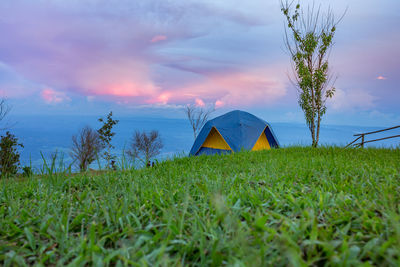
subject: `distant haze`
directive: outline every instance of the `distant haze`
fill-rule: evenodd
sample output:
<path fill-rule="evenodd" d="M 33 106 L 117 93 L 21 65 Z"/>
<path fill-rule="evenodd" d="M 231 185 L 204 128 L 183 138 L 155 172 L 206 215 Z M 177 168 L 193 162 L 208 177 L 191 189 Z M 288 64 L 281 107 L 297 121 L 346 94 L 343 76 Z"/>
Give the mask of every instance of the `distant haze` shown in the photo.
<path fill-rule="evenodd" d="M 71 146 L 71 139 L 72 135 L 76 134 L 81 127 L 88 125 L 96 129 L 100 127 L 99 123 L 96 116 L 69 116 L 61 115 L 59 116 L 15 116 L 12 118 L 15 123 L 10 129 L 24 145 L 24 149 L 20 150 L 23 165 L 31 165 L 37 168 L 43 165 L 42 153 L 46 160 L 49 160 L 52 154 L 56 152 L 64 154 L 64 159 L 66 163 L 70 163 L 69 153 Z M 184 119 L 169 119 L 142 117 L 133 117 L 125 116 L 123 117 L 115 117 L 121 121 L 116 126 L 114 130 L 116 134 L 112 142 L 115 147 L 114 154 L 121 160 L 123 151 L 129 149 L 131 138 L 135 130 L 158 130 L 164 143 L 164 147 L 160 156 L 161 159 L 170 158 L 176 156 L 188 155 L 194 140 L 192 130 L 188 121 Z M 271 122 L 271 125 L 281 146 L 296 145 L 310 145 L 311 141 L 310 135 L 306 126 L 301 123 L 287 123 Z M 353 134 L 363 132 L 379 129 L 379 127 L 345 126 L 336 125 L 323 125 L 321 132 L 321 145 L 339 145 L 341 146 L 350 143 L 354 138 Z M 399 145 L 399 138 L 371 144 L 379 147 L 382 146 L 387 147 Z M 396 130 L 392 135 L 399 134 L 400 130 Z M 374 135 L 378 138 L 383 135 Z M 94 168 L 98 166 L 94 163 Z M 383 136 L 387 136 L 386 132 Z"/>

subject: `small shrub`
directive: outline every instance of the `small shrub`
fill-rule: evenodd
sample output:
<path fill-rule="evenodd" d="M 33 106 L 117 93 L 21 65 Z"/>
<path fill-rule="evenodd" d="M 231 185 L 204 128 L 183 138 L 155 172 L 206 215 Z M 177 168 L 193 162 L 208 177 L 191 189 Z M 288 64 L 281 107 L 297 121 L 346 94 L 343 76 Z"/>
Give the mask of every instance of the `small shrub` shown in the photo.
<path fill-rule="evenodd" d="M 26 166 L 22 168 L 23 173 L 21 174 L 25 177 L 29 177 L 33 175 L 33 171 L 31 167 L 30 166 Z"/>
<path fill-rule="evenodd" d="M 5 136 L 1 136 L 0 145 L 0 174 L 2 177 L 6 176 L 15 175 L 19 169 L 20 163 L 20 155 L 18 151 L 18 147 L 24 148 L 23 147 L 22 143 L 18 143 L 18 139 L 14 135 L 7 131 Z"/>
<path fill-rule="evenodd" d="M 107 168 L 116 170 L 115 162 L 116 160 L 116 156 L 111 154 L 111 150 L 115 147 L 111 144 L 112 139 L 116 132 L 112 132 L 112 130 L 113 126 L 117 124 L 120 120 L 114 120 L 112 117 L 113 114 L 112 111 L 108 114 L 106 119 L 100 118 L 99 117 L 98 121 L 104 124 L 102 126 L 97 132 L 101 141 L 101 150 L 105 149 L 104 150 L 103 154 L 102 152 L 102 157 L 106 160 L 107 164 Z"/>

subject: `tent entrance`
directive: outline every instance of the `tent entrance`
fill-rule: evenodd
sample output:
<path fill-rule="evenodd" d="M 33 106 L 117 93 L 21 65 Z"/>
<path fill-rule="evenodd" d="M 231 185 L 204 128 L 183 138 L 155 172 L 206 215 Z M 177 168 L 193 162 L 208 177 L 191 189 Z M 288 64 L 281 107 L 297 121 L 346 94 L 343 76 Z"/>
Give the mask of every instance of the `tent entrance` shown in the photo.
<path fill-rule="evenodd" d="M 231 150 L 231 149 L 222 136 L 215 127 L 213 127 L 210 132 L 203 144 L 202 147 L 217 149 L 227 150 Z"/>
<path fill-rule="evenodd" d="M 264 130 L 253 147 L 252 150 L 255 151 L 260 150 L 264 150 L 271 149 L 271 148 L 265 133 L 266 127 Z"/>

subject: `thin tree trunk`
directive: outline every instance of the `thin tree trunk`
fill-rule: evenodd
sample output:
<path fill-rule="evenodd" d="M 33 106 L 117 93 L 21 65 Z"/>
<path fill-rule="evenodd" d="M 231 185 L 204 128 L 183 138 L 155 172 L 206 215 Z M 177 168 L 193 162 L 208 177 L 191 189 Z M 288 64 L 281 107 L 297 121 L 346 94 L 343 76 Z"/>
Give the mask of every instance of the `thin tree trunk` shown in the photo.
<path fill-rule="evenodd" d="M 317 147 L 319 142 L 320 127 L 320 123 L 321 119 L 320 112 L 318 112 L 318 116 L 317 127 L 317 131 L 316 142 L 315 147 Z"/>
<path fill-rule="evenodd" d="M 312 146 L 315 147 L 316 140 L 315 127 L 315 115 L 316 105 L 314 88 L 313 79 L 313 74 L 312 63 L 313 61 L 312 56 L 309 56 L 307 60 L 308 60 L 308 67 L 310 72 L 311 78 L 311 87 L 310 85 L 311 93 L 312 119 L 311 127 L 312 139 Z"/>
<path fill-rule="evenodd" d="M 312 141 L 312 146 L 315 147 L 316 140 L 315 133 L 315 116 L 314 118 L 315 110 L 315 97 L 313 89 L 311 90 L 312 92 L 312 121 L 311 125 Z"/>
<path fill-rule="evenodd" d="M 148 165 L 149 161 L 148 153 L 148 149 L 146 149 L 145 154 L 145 161 L 146 167 Z"/>
<path fill-rule="evenodd" d="M 107 151 L 108 155 L 107 156 L 107 169 L 111 168 L 110 167 L 110 156 L 109 158 L 110 152 L 110 148 L 108 148 Z"/>

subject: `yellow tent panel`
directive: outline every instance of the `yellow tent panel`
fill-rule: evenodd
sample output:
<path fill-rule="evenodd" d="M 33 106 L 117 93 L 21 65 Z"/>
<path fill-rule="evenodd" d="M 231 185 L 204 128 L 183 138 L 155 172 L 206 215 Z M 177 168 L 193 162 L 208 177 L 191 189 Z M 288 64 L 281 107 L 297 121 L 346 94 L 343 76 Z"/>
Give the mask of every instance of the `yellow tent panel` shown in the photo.
<path fill-rule="evenodd" d="M 264 130 L 257 141 L 252 149 L 254 151 L 260 150 L 269 149 L 271 148 L 267 138 L 266 139 L 265 131 L 266 130 Z"/>
<path fill-rule="evenodd" d="M 203 144 L 202 147 L 206 147 L 216 149 L 231 150 L 231 148 L 229 146 L 215 127 L 213 127 Z"/>

